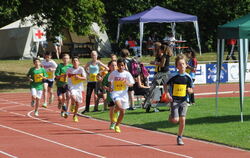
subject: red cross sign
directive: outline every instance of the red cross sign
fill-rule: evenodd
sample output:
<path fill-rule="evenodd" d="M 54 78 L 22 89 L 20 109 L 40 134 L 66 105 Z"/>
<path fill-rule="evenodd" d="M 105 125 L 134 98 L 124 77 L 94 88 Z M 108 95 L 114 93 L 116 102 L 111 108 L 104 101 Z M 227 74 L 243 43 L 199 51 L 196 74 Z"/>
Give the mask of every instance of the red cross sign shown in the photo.
<path fill-rule="evenodd" d="M 35 42 L 46 41 L 46 37 L 45 34 L 46 34 L 44 30 L 40 28 L 33 28 L 33 41 Z"/>

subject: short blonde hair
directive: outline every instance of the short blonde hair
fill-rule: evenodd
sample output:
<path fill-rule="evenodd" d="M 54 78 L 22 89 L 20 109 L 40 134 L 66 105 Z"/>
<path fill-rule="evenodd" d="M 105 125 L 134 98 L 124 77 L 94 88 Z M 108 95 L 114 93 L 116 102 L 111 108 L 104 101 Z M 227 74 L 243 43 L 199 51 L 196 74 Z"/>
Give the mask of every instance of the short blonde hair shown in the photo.
<path fill-rule="evenodd" d="M 186 55 L 182 54 L 178 55 L 175 59 L 175 66 L 177 67 L 178 62 L 181 60 L 185 60 L 186 63 L 187 59 L 186 61 L 187 58 Z"/>

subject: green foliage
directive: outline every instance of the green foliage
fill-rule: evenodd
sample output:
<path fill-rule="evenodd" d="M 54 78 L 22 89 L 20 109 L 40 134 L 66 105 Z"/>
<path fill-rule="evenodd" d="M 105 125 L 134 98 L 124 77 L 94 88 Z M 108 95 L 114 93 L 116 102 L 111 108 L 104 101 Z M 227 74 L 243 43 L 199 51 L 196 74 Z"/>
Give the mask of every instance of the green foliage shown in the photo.
<path fill-rule="evenodd" d="M 103 3 L 99 0 L 76 0 L 72 1 L 64 0 L 59 1 L 55 0 L 17 0 L 13 1 L 9 0 L 7 1 L 1 2 L 0 9 L 0 15 L 6 16 L 5 18 L 13 21 L 20 18 L 24 19 L 26 17 L 33 14 L 34 19 L 34 23 L 40 26 L 45 25 L 48 35 L 53 35 L 53 36 L 57 35 L 66 29 L 67 30 L 73 31 L 81 35 L 90 34 L 90 27 L 93 22 L 97 22 L 103 29 L 104 27 L 102 20 L 102 16 L 105 12 Z M 7 23 L 1 23 L 2 26 Z"/>
<path fill-rule="evenodd" d="M 108 33 L 113 40 L 115 39 L 117 27 L 118 19 L 124 17 L 132 15 L 158 5 L 166 8 L 175 11 L 198 16 L 198 20 L 200 32 L 201 41 L 203 52 L 214 51 L 216 50 L 216 46 L 217 26 L 226 23 L 246 14 L 250 11 L 250 0 L 225 0 L 227 1 L 213 0 L 208 1 L 206 0 L 199 0 L 201 1 L 191 0 L 188 1 L 184 0 L 147 0 L 142 2 L 141 0 L 122 0 L 118 1 L 112 0 L 101 0 L 104 2 L 106 10 L 110 10 L 105 15 L 105 22 L 108 29 Z M 192 23 L 177 23 L 177 37 L 182 34 L 182 37 L 188 41 L 190 46 L 197 47 L 196 40 L 195 30 Z M 168 24 L 145 24 L 145 32 L 146 36 L 151 32 L 155 32 L 155 30 L 163 37 L 168 30 Z M 127 24 L 122 28 L 121 33 L 121 41 L 124 41 L 127 36 L 139 33 L 139 26 L 135 24 Z"/>

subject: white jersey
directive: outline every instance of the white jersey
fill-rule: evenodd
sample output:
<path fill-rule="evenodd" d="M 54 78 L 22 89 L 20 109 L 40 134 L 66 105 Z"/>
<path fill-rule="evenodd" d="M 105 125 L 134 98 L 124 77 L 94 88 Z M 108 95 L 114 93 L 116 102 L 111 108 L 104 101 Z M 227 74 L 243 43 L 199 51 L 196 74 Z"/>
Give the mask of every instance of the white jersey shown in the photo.
<path fill-rule="evenodd" d="M 86 73 L 83 67 L 81 66 L 80 66 L 76 69 L 72 67 L 73 68 L 68 68 L 67 72 L 67 76 L 69 76 L 68 79 L 68 85 L 70 90 L 78 90 L 82 91 L 84 90 L 83 87 L 83 80 L 78 79 L 74 76 L 76 75 L 80 75 L 79 76 L 87 78 L 86 77 Z"/>
<path fill-rule="evenodd" d="M 46 71 L 48 75 L 48 80 L 50 81 L 54 81 L 55 76 L 54 75 L 55 71 L 57 67 L 57 65 L 55 61 L 53 60 L 48 61 L 48 62 L 45 60 L 43 60 L 41 64 L 44 68 Z M 49 71 L 49 69 L 53 69 L 53 71 Z"/>
<path fill-rule="evenodd" d="M 125 101 L 128 100 L 128 85 L 127 87 L 126 83 L 132 84 L 136 83 L 135 82 L 131 74 L 127 71 L 119 72 L 116 70 L 117 71 L 113 71 L 109 76 L 108 81 L 111 82 L 111 88 L 114 90 L 111 93 L 111 98 L 114 100 L 115 97 L 119 97 L 120 99 Z"/>

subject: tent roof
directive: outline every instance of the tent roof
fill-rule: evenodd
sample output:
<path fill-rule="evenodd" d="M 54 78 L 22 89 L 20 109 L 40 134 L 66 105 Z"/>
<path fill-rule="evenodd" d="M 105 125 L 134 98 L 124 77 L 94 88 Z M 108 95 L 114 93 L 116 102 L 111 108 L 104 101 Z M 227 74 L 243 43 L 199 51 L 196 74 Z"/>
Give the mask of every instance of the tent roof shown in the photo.
<path fill-rule="evenodd" d="M 240 17 L 240 18 L 230 22 L 223 25 L 218 26 L 218 38 L 221 39 L 228 39 L 233 38 L 237 39 L 244 38 L 250 38 L 250 13 L 242 17 Z"/>
<path fill-rule="evenodd" d="M 163 22 L 188 22 L 197 21 L 197 16 L 195 16 L 178 12 L 175 12 L 171 10 L 169 10 L 159 6 L 156 6 L 152 8 L 142 12 L 138 13 L 134 15 L 122 18 L 119 21 L 119 23 L 132 23 L 145 22 L 143 23 L 152 22 L 160 23 Z"/>

